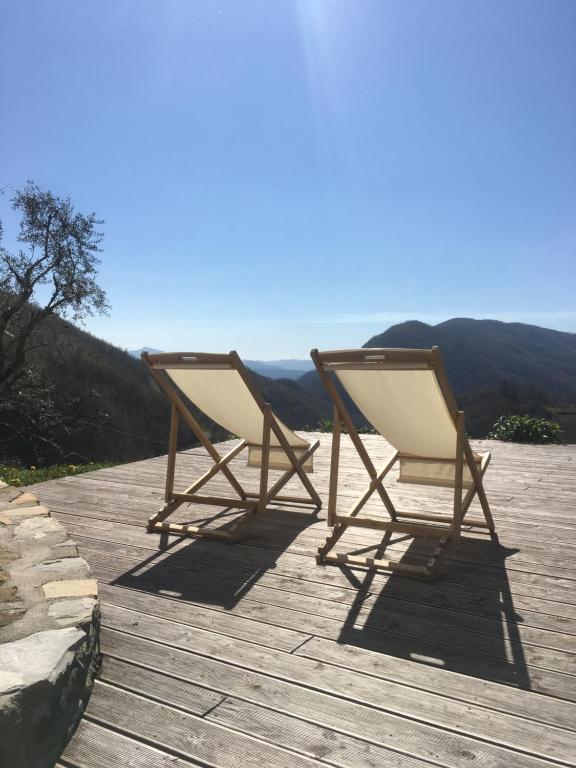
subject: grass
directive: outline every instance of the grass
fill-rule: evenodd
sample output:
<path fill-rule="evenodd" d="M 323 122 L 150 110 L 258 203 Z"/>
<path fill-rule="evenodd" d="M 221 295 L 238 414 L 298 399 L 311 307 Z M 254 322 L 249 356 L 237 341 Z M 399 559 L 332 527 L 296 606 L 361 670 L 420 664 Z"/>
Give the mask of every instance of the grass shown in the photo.
<path fill-rule="evenodd" d="M 0 480 L 11 486 L 18 487 L 26 486 L 67 476 L 79 474 L 113 466 L 115 465 L 111 463 L 93 463 L 75 465 L 73 464 L 61 464 L 38 468 L 34 466 L 27 468 L 17 466 L 0 464 Z"/>

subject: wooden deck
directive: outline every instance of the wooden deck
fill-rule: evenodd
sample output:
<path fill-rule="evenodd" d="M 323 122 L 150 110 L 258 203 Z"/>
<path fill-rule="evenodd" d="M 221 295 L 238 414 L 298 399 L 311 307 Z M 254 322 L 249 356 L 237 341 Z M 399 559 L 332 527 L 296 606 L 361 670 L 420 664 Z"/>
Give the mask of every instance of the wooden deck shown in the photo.
<path fill-rule="evenodd" d="M 445 559 L 441 579 L 431 582 L 315 564 L 314 551 L 326 536 L 325 515 L 278 508 L 255 520 L 245 541 L 232 544 L 145 534 L 144 522 L 161 504 L 166 459 L 159 458 L 35 486 L 40 497 L 66 525 L 100 582 L 104 663 L 85 716 L 58 765 L 79 768 L 182 768 L 189 765 L 287 767 L 321 766 L 419 768 L 427 766 L 533 768 L 576 763 L 576 446 L 541 447 L 491 443 L 493 462 L 486 476 L 486 487 L 498 529 L 498 541 L 483 535 L 467 536 Z M 412 511 L 450 509 L 451 492 L 390 483 L 394 502 Z M 367 478 L 345 437 L 341 475 L 343 498 L 355 499 Z M 180 454 L 177 477 L 183 486 L 209 467 L 209 460 L 197 449 Z M 313 480 L 326 501 L 331 436 L 322 434 Z M 426 545 L 396 535 L 386 552 L 416 563 L 425 553 Z M 381 540 L 375 531 L 356 529 L 344 537 L 340 550 L 369 551 Z M 393 451 L 380 437 L 366 436 L 370 453 L 382 462 Z M 235 459 L 234 469 L 255 487 L 257 474 Z M 201 520 L 207 510 L 179 511 L 178 520 Z"/>

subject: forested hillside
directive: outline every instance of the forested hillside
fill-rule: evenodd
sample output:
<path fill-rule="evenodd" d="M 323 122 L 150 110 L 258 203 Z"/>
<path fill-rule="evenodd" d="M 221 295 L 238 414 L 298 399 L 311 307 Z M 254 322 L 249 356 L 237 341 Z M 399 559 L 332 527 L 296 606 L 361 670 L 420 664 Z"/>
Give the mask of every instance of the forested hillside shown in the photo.
<path fill-rule="evenodd" d="M 71 463 L 94 461 L 126 462 L 166 452 L 169 415 L 168 403 L 153 381 L 142 361 L 58 318 L 51 318 L 36 333 L 35 342 L 41 346 L 32 353 L 31 361 L 39 376 L 38 399 L 45 399 L 46 416 L 34 440 L 26 433 L 0 448 L 0 461 L 20 461 L 26 464 L 57 462 L 64 458 Z M 468 432 L 474 437 L 486 436 L 498 416 L 521 412 L 551 418 L 562 423 L 566 439 L 576 441 L 576 335 L 516 324 L 456 319 L 433 327 L 417 322 L 403 323 L 371 339 L 365 346 L 427 347 L 440 345 L 450 380 L 466 413 Z M 297 380 L 271 379 L 252 374 L 264 397 L 287 424 L 297 429 L 316 428 L 321 420 L 332 417 L 332 405 L 316 373 L 311 371 Z M 227 432 L 198 415 L 215 440 L 224 438 Z M 179 446 L 194 444 L 194 436 L 183 428 Z M 361 415 L 348 400 L 353 416 L 359 425 L 365 424 Z"/>
<path fill-rule="evenodd" d="M 33 367 L 44 390 L 38 396 L 45 398 L 46 417 L 34 435 L 23 435 L 31 454 L 26 453 L 26 445 L 11 444 L 3 459 L 8 461 L 19 458 L 26 463 L 58 461 L 64 458 L 71 463 L 90 461 L 129 461 L 164 452 L 167 442 L 168 406 L 163 396 L 152 381 L 142 362 L 131 357 L 123 351 L 87 333 L 70 323 L 55 317 L 47 320 L 35 333 L 34 344 L 39 346 L 30 355 L 29 364 Z"/>
<path fill-rule="evenodd" d="M 28 465 L 60 461 L 64 458 L 71 463 L 94 461 L 126 462 L 165 453 L 167 448 L 169 420 L 169 406 L 165 397 L 158 389 L 144 363 L 127 352 L 89 334 L 72 324 L 57 318 L 50 318 L 36 332 L 34 342 L 40 347 L 31 353 L 30 362 L 39 375 L 38 396 L 46 399 L 46 417 L 44 425 L 39 425 L 35 438 L 30 431 L 0 449 L 0 462 L 20 461 Z M 259 388 L 281 418 L 294 428 L 303 428 L 316 425 L 321 411 L 320 403 L 291 380 L 272 380 L 253 374 Z M 195 413 L 215 440 L 223 439 L 227 433 L 200 414 Z M 183 426 L 180 441 L 181 448 L 195 443 L 195 436 Z"/>
<path fill-rule="evenodd" d="M 363 347 L 416 348 L 439 346 L 451 383 L 461 407 L 465 410 L 467 429 L 472 437 L 486 437 L 496 419 L 503 415 L 526 414 L 550 418 L 561 423 L 565 439 L 576 442 L 576 335 L 524 324 L 462 318 L 455 318 L 434 326 L 417 321 L 411 321 L 396 325 L 370 339 Z M 311 371 L 297 381 L 309 394 L 322 402 L 325 410 L 330 408 L 330 402 L 316 373 Z M 356 409 L 351 410 L 358 424 L 366 423 Z"/>

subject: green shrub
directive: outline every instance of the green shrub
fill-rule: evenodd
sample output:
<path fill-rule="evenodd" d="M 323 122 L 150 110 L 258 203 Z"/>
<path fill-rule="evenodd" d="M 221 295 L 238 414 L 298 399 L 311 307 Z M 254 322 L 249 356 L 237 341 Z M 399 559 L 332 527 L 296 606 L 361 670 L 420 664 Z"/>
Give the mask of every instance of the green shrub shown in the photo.
<path fill-rule="evenodd" d="M 72 475 L 78 474 L 112 466 L 114 464 L 100 463 L 90 463 L 81 465 L 67 464 L 55 465 L 37 468 L 34 465 L 29 468 L 25 468 L 18 466 L 0 464 L 0 480 L 11 486 L 18 487 L 30 485 L 37 483 Z"/>
<path fill-rule="evenodd" d="M 333 420 L 330 418 L 324 418 L 313 427 L 309 428 L 307 426 L 307 431 L 317 431 L 331 433 L 333 430 Z M 367 425 L 356 425 L 356 430 L 358 434 L 377 434 L 376 430 L 372 427 Z M 348 430 L 343 424 L 341 428 L 342 433 L 347 434 Z"/>
<path fill-rule="evenodd" d="M 497 421 L 489 434 L 489 438 L 503 441 L 524 443 L 557 444 L 562 442 L 560 425 L 546 419 L 533 417 L 526 415 L 501 416 Z"/>

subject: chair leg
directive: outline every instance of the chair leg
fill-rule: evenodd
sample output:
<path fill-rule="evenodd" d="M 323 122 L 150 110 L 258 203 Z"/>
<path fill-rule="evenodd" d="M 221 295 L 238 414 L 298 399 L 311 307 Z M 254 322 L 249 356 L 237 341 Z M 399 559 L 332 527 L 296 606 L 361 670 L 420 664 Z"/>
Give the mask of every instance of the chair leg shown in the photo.
<path fill-rule="evenodd" d="M 184 523 L 172 523 L 159 521 L 152 523 L 153 518 L 149 521 L 147 532 L 151 533 L 156 532 L 165 532 L 180 536 L 189 536 L 199 538 L 206 538 L 229 542 L 233 542 L 239 539 L 242 531 L 256 511 L 252 509 L 247 511 L 227 530 L 217 529 L 209 529 L 202 526 L 198 526 Z"/>
<path fill-rule="evenodd" d="M 270 437 L 271 431 L 270 427 L 271 413 L 271 407 L 267 402 L 264 409 L 263 418 L 262 456 L 261 463 L 260 490 L 260 495 L 258 509 L 259 513 L 263 514 L 266 510 L 267 502 L 268 480 L 270 449 Z"/>
<path fill-rule="evenodd" d="M 179 507 L 184 502 L 177 500 L 173 500 L 167 502 L 163 508 L 150 517 L 147 523 L 146 531 L 150 533 L 154 531 L 156 526 L 161 523 Z"/>
<path fill-rule="evenodd" d="M 302 457 L 298 459 L 279 426 L 273 414 L 271 414 L 270 421 L 271 428 L 289 459 L 292 465 L 292 470 L 289 470 L 289 477 L 296 473 L 301 481 L 311 500 L 319 510 L 322 506 L 322 501 L 308 477 L 303 467 L 305 460 L 316 451 L 319 445 L 319 441 L 312 443 Z M 282 485 L 284 484 L 284 479 L 281 479 Z"/>
<path fill-rule="evenodd" d="M 495 532 L 495 525 L 486 494 L 481 483 L 477 491 L 480 503 L 490 532 Z"/>
<path fill-rule="evenodd" d="M 333 414 L 333 428 L 331 452 L 331 457 L 329 487 L 329 495 L 327 515 L 327 521 L 329 528 L 335 525 L 335 519 L 337 502 L 338 484 L 339 462 L 341 434 L 341 419 L 337 407 L 334 405 Z"/>
<path fill-rule="evenodd" d="M 453 510 L 452 539 L 455 544 L 459 543 L 462 519 L 462 511 L 463 505 L 462 494 L 463 488 L 464 444 L 465 440 L 464 425 L 464 413 L 458 410 L 456 418 L 456 447 L 455 454 L 456 458 L 455 465 L 454 488 Z"/>
<path fill-rule="evenodd" d="M 257 502 L 248 503 L 246 494 L 242 488 L 243 497 L 239 499 L 229 499 L 225 498 L 217 501 L 232 507 L 238 506 L 246 511 L 226 530 L 210 529 L 198 525 L 165 522 L 167 518 L 177 510 L 182 504 L 194 502 L 194 494 L 218 473 L 229 475 L 237 482 L 227 464 L 247 446 L 246 441 L 242 441 L 224 456 L 220 456 L 217 452 L 213 457 L 215 463 L 207 472 L 185 489 L 182 493 L 174 492 L 173 487 L 176 454 L 175 429 L 173 429 L 168 463 L 166 493 L 167 498 L 165 506 L 149 518 L 146 529 L 147 533 L 160 532 L 166 532 L 181 536 L 203 537 L 227 541 L 234 541 L 238 539 L 241 531 L 254 513 Z M 215 497 L 207 496 L 201 499 L 200 503 L 212 504 L 216 502 Z M 177 419 L 173 419 L 173 423 L 177 428 Z"/>
<path fill-rule="evenodd" d="M 319 510 L 322 505 L 322 501 L 313 487 L 310 483 L 303 468 L 305 461 L 316 451 L 319 446 L 318 440 L 311 444 L 304 454 L 298 460 L 289 446 L 283 447 L 290 459 L 292 466 L 267 492 L 266 503 L 269 503 L 275 499 L 281 502 L 280 491 L 295 474 L 302 480 L 305 490 L 308 491 L 309 501 Z M 307 500 L 298 498 L 293 500 L 299 503 Z M 309 489 L 311 487 L 312 494 Z"/>
<path fill-rule="evenodd" d="M 488 466 L 490 459 L 490 453 L 487 454 L 487 458 L 480 470 L 478 468 L 473 458 L 473 453 L 467 440 L 465 446 L 465 452 L 468 462 L 474 483 L 486 522 L 491 533 L 495 531 L 495 526 L 485 491 L 483 485 L 483 476 Z"/>
<path fill-rule="evenodd" d="M 341 523 L 337 523 L 334 527 L 323 545 L 317 549 L 316 562 L 319 564 L 323 563 L 327 554 L 334 546 L 344 533 L 347 526 Z"/>

